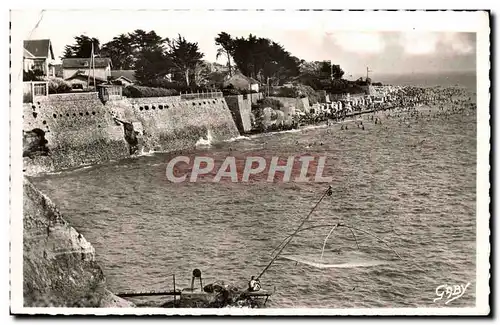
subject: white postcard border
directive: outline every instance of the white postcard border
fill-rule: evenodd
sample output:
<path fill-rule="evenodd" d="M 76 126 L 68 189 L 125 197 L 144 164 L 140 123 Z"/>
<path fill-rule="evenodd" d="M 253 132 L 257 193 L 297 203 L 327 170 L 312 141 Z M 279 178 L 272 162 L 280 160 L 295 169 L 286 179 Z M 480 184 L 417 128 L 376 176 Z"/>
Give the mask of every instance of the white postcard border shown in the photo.
<path fill-rule="evenodd" d="M 398 308 L 376 309 L 315 309 L 311 308 L 265 309 L 174 309 L 152 308 L 26 308 L 22 306 L 22 274 L 23 258 L 22 235 L 23 231 L 22 214 L 22 143 L 21 135 L 22 125 L 22 72 L 22 60 L 11 60 L 11 230 L 11 312 L 25 314 L 42 314 L 147 315 L 157 314 L 166 315 L 317 315 L 476 315 L 489 313 L 490 244 L 489 213 L 489 177 L 490 167 L 489 162 L 490 138 L 489 115 L 490 88 L 489 73 L 490 64 L 489 33 L 489 17 L 487 12 L 459 12 L 455 11 L 439 12 L 415 12 L 403 11 L 393 12 L 377 11 L 351 12 L 325 11 L 321 12 L 277 11 L 267 11 L 263 12 L 247 11 L 230 12 L 226 11 L 216 11 L 211 20 L 206 20 L 206 12 L 202 10 L 191 11 L 190 19 L 204 19 L 208 23 L 229 17 L 233 29 L 248 27 L 248 21 L 254 20 L 255 15 L 264 15 L 268 21 L 261 28 L 281 28 L 329 30 L 347 30 L 362 31 L 373 30 L 398 31 L 456 31 L 477 33 L 477 101 L 478 105 L 477 162 L 477 249 L 476 308 Z M 21 35 L 16 28 L 18 23 L 26 23 L 22 18 L 22 12 L 15 10 L 12 14 L 11 44 L 12 58 L 22 58 L 22 41 L 28 35 Z M 175 15 L 171 10 L 162 13 Z"/>

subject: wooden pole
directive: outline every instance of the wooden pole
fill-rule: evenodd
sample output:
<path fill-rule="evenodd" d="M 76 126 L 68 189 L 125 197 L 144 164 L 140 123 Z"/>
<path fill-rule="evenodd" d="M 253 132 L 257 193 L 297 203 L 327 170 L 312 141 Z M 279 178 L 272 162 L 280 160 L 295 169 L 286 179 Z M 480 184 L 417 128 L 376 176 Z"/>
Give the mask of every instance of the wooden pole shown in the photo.
<path fill-rule="evenodd" d="M 281 247 L 274 257 L 272 259 L 268 264 L 257 277 L 256 279 L 259 280 L 260 278 L 267 270 L 272 264 L 279 256 L 286 246 L 290 243 L 293 238 L 301 229 L 304 224 L 309 218 L 324 198 L 331 195 L 332 187 L 333 186 L 329 185 L 328 188 L 323 194 L 316 204 L 310 211 L 308 215 L 302 220 L 299 226 L 298 226 L 293 234 L 281 242 L 279 246 L 277 248 Z"/>
<path fill-rule="evenodd" d="M 87 88 L 90 89 L 90 82 L 91 70 L 91 66 L 92 60 L 90 56 L 89 63 L 88 78 Z"/>
<path fill-rule="evenodd" d="M 95 66 L 94 49 L 94 45 L 92 41 L 92 64 L 93 76 L 93 80 L 94 88 L 97 89 L 96 85 L 95 76 Z"/>
<path fill-rule="evenodd" d="M 176 292 L 176 288 L 175 273 L 173 276 L 173 286 L 174 292 Z M 174 308 L 176 304 L 176 295 L 174 295 Z"/>

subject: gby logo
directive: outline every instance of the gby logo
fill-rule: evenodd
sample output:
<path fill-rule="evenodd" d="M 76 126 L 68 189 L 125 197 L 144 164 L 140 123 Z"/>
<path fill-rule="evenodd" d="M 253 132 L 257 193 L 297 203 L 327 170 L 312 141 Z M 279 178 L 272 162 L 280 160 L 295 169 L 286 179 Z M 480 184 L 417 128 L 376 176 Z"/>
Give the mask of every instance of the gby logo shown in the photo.
<path fill-rule="evenodd" d="M 332 177 L 323 176 L 326 160 L 326 156 L 308 156 L 270 157 L 253 156 L 243 157 L 228 156 L 223 159 L 214 159 L 213 157 L 199 156 L 192 157 L 184 156 L 177 156 L 169 160 L 166 169 L 166 176 L 169 181 L 174 183 L 203 181 L 220 182 L 253 182 L 257 181 L 274 182 L 332 182 Z"/>
<path fill-rule="evenodd" d="M 470 285 L 471 283 L 469 282 L 465 285 L 459 284 L 453 285 L 446 285 L 448 284 L 438 286 L 435 291 L 438 297 L 433 300 L 435 302 L 445 299 L 445 304 L 447 304 L 463 296 Z"/>

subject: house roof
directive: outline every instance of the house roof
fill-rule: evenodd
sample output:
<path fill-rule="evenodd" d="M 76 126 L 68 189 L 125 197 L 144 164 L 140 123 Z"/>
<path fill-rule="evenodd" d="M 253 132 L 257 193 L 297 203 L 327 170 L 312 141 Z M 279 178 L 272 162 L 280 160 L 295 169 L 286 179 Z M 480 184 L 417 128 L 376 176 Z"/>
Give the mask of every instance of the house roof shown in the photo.
<path fill-rule="evenodd" d="M 112 70 L 111 72 L 111 76 L 115 79 L 117 79 L 121 77 L 123 77 L 131 82 L 135 82 L 136 81 L 135 74 L 135 70 Z"/>
<path fill-rule="evenodd" d="M 78 79 L 82 79 L 86 80 L 90 77 L 88 75 L 81 71 L 77 71 L 71 76 L 65 79 L 66 80 Z M 96 76 L 96 78 L 95 76 L 96 81 L 106 82 L 107 81 L 101 78 Z M 94 79 L 94 76 L 91 75 L 90 78 L 93 79 Z"/>
<path fill-rule="evenodd" d="M 23 57 L 26 58 L 35 58 L 35 56 L 28 51 L 29 50 L 23 49 L 24 50 L 23 53 Z"/>
<path fill-rule="evenodd" d="M 248 77 L 244 75 L 240 72 L 235 72 L 230 78 L 229 76 L 229 72 L 227 72 L 226 78 L 229 78 L 224 82 L 227 84 L 231 83 L 234 79 L 242 79 L 246 80 L 249 84 L 258 84 L 258 81 L 250 77 Z"/>
<path fill-rule="evenodd" d="M 25 40 L 24 43 L 25 55 L 27 50 L 33 57 L 39 57 L 48 58 L 49 53 L 50 54 L 50 58 L 54 61 L 54 56 L 51 43 L 49 39 L 43 39 L 39 40 Z"/>
<path fill-rule="evenodd" d="M 76 69 L 81 68 L 89 68 L 90 66 L 90 58 L 64 58 L 66 59 L 62 59 L 62 63 L 63 69 L 66 68 L 72 68 Z M 111 59 L 109 58 L 96 58 L 94 59 L 95 63 L 95 68 L 105 68 L 109 65 L 111 65 Z"/>

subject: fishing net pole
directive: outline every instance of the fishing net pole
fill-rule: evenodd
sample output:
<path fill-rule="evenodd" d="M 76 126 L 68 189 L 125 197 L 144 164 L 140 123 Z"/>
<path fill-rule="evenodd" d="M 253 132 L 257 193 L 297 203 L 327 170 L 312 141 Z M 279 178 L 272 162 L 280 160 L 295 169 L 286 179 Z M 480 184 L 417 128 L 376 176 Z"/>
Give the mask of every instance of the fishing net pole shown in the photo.
<path fill-rule="evenodd" d="M 328 238 L 335 229 L 339 227 L 344 227 L 350 230 L 356 242 L 358 248 L 359 250 L 359 245 L 354 230 L 364 233 L 376 239 L 382 243 L 388 248 L 395 253 L 396 256 L 400 259 L 402 259 L 400 255 L 391 247 L 387 241 L 383 239 L 368 231 L 355 227 L 341 223 L 335 223 L 337 224 L 318 225 L 312 226 L 305 228 L 301 229 L 295 233 L 291 234 L 285 238 L 285 240 L 294 236 L 298 233 L 301 232 L 317 228 L 321 228 L 332 227 L 331 231 L 325 239 L 323 247 L 323 251 Z"/>
<path fill-rule="evenodd" d="M 286 246 L 290 243 L 293 238 L 293 236 L 297 234 L 300 230 L 300 229 L 309 218 L 319 205 L 323 199 L 327 196 L 331 196 L 333 192 L 332 190 L 332 186 L 330 185 L 324 192 L 323 194 L 315 205 L 308 214 L 301 222 L 292 235 L 289 236 L 282 241 L 278 247 L 282 246 L 281 247 L 274 257 L 271 260 L 261 272 L 257 277 L 256 279 L 259 280 L 260 278 L 267 270 L 272 264 L 279 256 Z"/>

